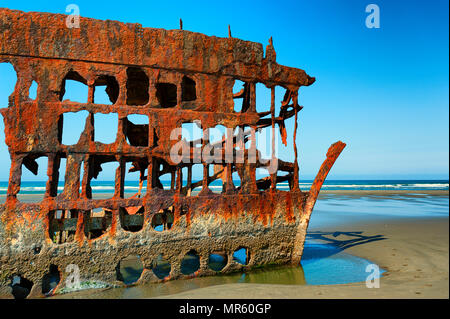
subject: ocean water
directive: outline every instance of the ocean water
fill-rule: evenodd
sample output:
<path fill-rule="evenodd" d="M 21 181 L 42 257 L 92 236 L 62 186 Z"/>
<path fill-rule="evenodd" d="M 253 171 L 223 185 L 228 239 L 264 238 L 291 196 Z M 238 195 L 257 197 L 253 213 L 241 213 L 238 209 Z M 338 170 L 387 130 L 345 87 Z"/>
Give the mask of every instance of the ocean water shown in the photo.
<path fill-rule="evenodd" d="M 422 190 L 449 190 L 449 180 L 326 180 L 322 188 L 324 190 L 409 190 L 413 191 Z M 33 194 L 37 195 L 44 194 L 46 183 L 45 181 L 22 181 L 21 185 L 20 194 Z M 93 193 L 113 194 L 115 181 L 100 181 L 92 180 L 91 185 Z M 125 193 L 136 193 L 139 188 L 139 182 L 135 182 L 125 181 Z M 210 188 L 216 192 L 220 192 L 222 188 L 222 181 L 216 180 L 210 184 Z M 300 189 L 307 191 L 311 186 L 313 180 L 306 180 L 299 183 Z M 0 195 L 5 195 L 7 191 L 8 182 L 3 180 L 0 184 Z M 287 182 L 277 184 L 277 188 L 281 190 L 289 190 L 289 186 Z M 64 187 L 64 181 L 58 182 L 58 192 L 62 192 Z M 170 181 L 162 181 L 164 188 L 169 190 L 170 186 Z M 240 183 L 237 179 L 234 184 L 239 187 Z M 144 191 L 146 187 L 146 183 L 144 183 Z"/>

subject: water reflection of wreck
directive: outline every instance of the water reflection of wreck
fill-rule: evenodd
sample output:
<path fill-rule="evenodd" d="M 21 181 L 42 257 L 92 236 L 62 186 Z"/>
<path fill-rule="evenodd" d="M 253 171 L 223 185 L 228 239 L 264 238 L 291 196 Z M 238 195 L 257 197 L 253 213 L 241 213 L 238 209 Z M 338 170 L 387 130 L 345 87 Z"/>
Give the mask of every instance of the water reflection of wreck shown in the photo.
<path fill-rule="evenodd" d="M 233 38 L 219 38 L 182 30 L 144 29 L 141 25 L 81 18 L 80 28 L 66 28 L 66 16 L 57 14 L 31 13 L 0 9 L 0 62 L 12 63 L 17 73 L 17 84 L 7 107 L 1 109 L 5 125 L 5 137 L 12 158 L 6 204 L 0 206 L 0 292 L 9 293 L 12 280 L 18 285 L 30 290 L 30 296 L 61 292 L 66 287 L 67 265 L 78 266 L 81 280 L 121 285 L 120 262 L 131 255 L 139 256 L 144 269 L 137 283 L 152 282 L 236 271 L 266 264 L 296 264 L 300 261 L 309 218 L 324 179 L 345 145 L 342 141 L 333 144 L 309 192 L 299 190 L 296 138 L 298 112 L 303 108 L 298 105 L 298 89 L 315 81 L 302 70 L 276 64 L 276 54 L 271 41 L 264 52 L 261 44 Z M 255 133 L 247 134 L 239 150 L 244 150 L 244 163 L 195 163 L 203 167 L 203 178 L 195 183 L 192 178 L 192 163 L 173 164 L 169 154 L 175 141 L 170 140 L 170 131 L 185 124 L 200 120 L 203 130 L 217 126 L 278 129 L 285 145 L 288 139 L 284 120 L 295 117 L 293 145 L 295 157 L 292 162 L 278 161 L 278 171 L 263 179 L 256 180 L 255 170 L 263 165 L 258 151 L 253 159 L 249 155 L 255 146 Z M 43 200 L 37 203 L 24 203 L 18 200 L 23 168 L 37 173 L 39 156 L 48 159 L 46 191 Z M 114 197 L 108 199 L 92 199 L 91 180 L 97 176 L 106 162 L 117 162 Z M 104 144 L 96 141 L 94 114 L 118 114 L 118 132 L 114 143 Z M 63 131 L 70 128 L 64 122 L 64 113 L 88 111 L 84 129 L 76 145 L 62 144 Z M 88 99 L 85 104 L 63 100 L 66 80 L 76 80 L 88 86 Z M 132 170 L 141 172 L 142 195 L 124 198 L 126 163 L 132 163 Z M 256 83 L 263 83 L 271 93 L 271 104 L 264 112 L 256 112 Z M 105 86 L 112 105 L 95 104 L 94 93 L 99 86 Z M 275 86 L 281 86 L 286 90 L 279 112 L 275 114 Z M 226 260 L 222 269 L 210 269 L 208 261 L 213 254 Z M 197 263 L 198 269 L 192 273 L 182 273 L 186 256 Z M 148 124 L 135 124 L 127 117 L 133 114 L 148 116 Z M 223 180 L 222 194 L 212 193 L 208 186 L 216 180 Z M 38 84 L 37 99 L 31 100 L 27 95 L 33 80 Z M 163 189 L 160 177 L 167 174 L 171 177 L 171 189 Z M 240 264 L 232 254 L 239 249 L 245 249 L 246 257 Z M 190 143 L 192 149 L 205 147 L 208 140 L 204 138 Z M 45 277 L 58 277 L 58 285 L 49 289 Z M 166 273 L 155 270 L 162 259 L 169 265 Z M 289 191 L 276 190 L 277 183 L 289 181 Z M 244 83 L 241 91 L 233 94 L 233 85 L 238 79 Z M 64 191 L 58 194 L 58 181 L 64 175 Z M 243 107 L 237 112 L 233 107 L 239 99 Z M 233 179 L 237 172 L 241 184 L 234 186 Z M 62 159 L 66 161 L 65 173 L 59 170 Z M 190 192 L 198 186 L 201 191 L 195 196 Z M 154 230 L 163 225 L 163 231 Z"/>

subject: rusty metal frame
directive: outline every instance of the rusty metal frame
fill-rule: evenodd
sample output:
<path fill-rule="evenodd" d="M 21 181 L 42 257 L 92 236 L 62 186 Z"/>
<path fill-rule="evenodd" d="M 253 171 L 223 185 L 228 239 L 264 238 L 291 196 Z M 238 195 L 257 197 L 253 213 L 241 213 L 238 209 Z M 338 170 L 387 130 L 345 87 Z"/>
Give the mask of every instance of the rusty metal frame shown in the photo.
<path fill-rule="evenodd" d="M 265 52 L 261 44 L 233 38 L 219 38 L 188 31 L 144 28 L 140 25 L 81 18 L 79 28 L 67 29 L 64 15 L 44 13 L 28 13 L 0 8 L 0 62 L 11 62 L 18 75 L 16 86 L 7 106 L 0 109 L 5 125 L 5 135 L 11 158 L 11 166 L 6 202 L 0 206 L 0 293 L 9 292 L 12 275 L 20 275 L 34 283 L 29 296 L 41 296 L 42 277 L 51 265 L 56 265 L 61 273 L 60 285 L 52 293 L 63 292 L 67 275 L 63 270 L 70 264 L 78 264 L 83 279 L 100 281 L 115 285 L 125 285 L 118 279 L 117 266 L 121 260 L 131 254 L 140 255 L 144 270 L 137 283 L 153 282 L 217 274 L 208 267 L 208 255 L 218 251 L 229 259 L 221 274 L 268 264 L 299 264 L 310 216 L 322 185 L 329 171 L 345 145 L 342 141 L 332 145 L 309 192 L 300 190 L 296 141 L 298 113 L 303 108 L 298 103 L 298 91 L 301 86 L 308 86 L 316 81 L 302 70 L 279 65 L 271 38 Z M 287 145 L 286 120 L 294 116 L 295 122 L 293 145 L 295 157 L 292 162 L 278 161 L 278 170 L 288 173 L 283 177 L 276 173 L 256 181 L 255 169 L 263 165 L 258 150 L 251 159 L 251 148 L 244 151 L 244 163 L 215 164 L 213 176 L 208 174 L 210 164 L 203 162 L 203 181 L 192 182 L 192 163 L 173 163 L 169 153 L 175 142 L 169 139 L 170 132 L 183 124 L 201 120 L 203 130 L 219 125 L 231 128 L 242 127 L 279 129 L 283 143 Z M 35 160 L 43 155 L 48 158 L 46 193 L 39 203 L 25 203 L 18 200 L 23 167 L 35 172 L 39 169 Z M 97 176 L 104 162 L 117 161 L 114 197 L 107 199 L 92 200 L 91 179 Z M 94 141 L 95 113 L 117 113 L 119 117 L 117 139 L 109 145 Z M 62 145 L 63 113 L 89 111 L 84 130 L 76 145 Z M 140 172 L 140 186 L 147 181 L 147 191 L 144 196 L 140 190 L 133 198 L 124 198 L 124 179 L 126 162 L 133 162 L 132 170 Z M 63 100 L 65 79 L 76 80 L 88 85 L 88 102 L 79 103 Z M 256 112 L 255 83 L 263 83 L 271 92 L 270 111 Z M 193 250 L 200 256 L 200 267 L 194 274 L 181 274 L 180 263 L 185 254 Z M 170 275 L 159 279 L 152 271 L 155 260 L 161 254 L 171 265 Z M 97 85 L 106 85 L 112 105 L 95 104 L 94 92 Z M 247 249 L 249 259 L 247 265 L 239 265 L 232 257 L 233 252 L 243 246 Z M 286 88 L 279 114 L 275 114 L 275 86 Z M 132 114 L 146 115 L 149 119 L 149 125 L 135 125 L 126 118 Z M 216 179 L 224 181 L 222 194 L 213 193 L 208 185 Z M 206 136 L 202 140 L 189 142 L 191 161 L 197 144 L 202 151 L 206 144 Z M 163 189 L 159 177 L 171 173 L 172 183 L 170 190 Z M 39 84 L 36 100 L 28 99 L 28 91 L 33 80 Z M 57 184 L 61 174 L 65 174 L 64 192 L 57 194 Z M 245 82 L 242 91 L 232 94 L 235 79 Z M 255 134 L 248 130 L 243 137 L 255 148 Z M 277 190 L 276 184 L 289 181 L 290 191 Z M 242 99 L 242 112 L 234 112 L 234 99 Z M 60 158 L 67 158 L 66 172 L 59 172 Z M 237 187 L 233 184 L 232 173 L 239 173 L 241 184 Z M 182 169 L 187 167 L 187 185 L 183 186 Z M 159 233 L 154 230 L 155 224 L 164 224 L 165 230 Z M 94 215 L 93 209 L 104 208 L 103 216 Z M 201 190 L 195 197 L 191 191 L 200 186 Z M 238 142 L 236 135 L 231 143 L 236 147 Z M 56 242 L 51 233 L 60 233 Z"/>

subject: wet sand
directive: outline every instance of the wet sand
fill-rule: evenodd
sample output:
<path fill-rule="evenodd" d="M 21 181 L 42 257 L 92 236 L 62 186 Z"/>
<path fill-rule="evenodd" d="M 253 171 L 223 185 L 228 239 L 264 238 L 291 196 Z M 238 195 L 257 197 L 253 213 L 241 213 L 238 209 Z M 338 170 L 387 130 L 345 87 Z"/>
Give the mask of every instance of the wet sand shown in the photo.
<path fill-rule="evenodd" d="M 320 193 L 322 195 L 328 194 L 343 195 L 349 195 L 364 196 L 368 195 L 375 196 L 389 196 L 393 195 L 410 196 L 432 195 L 439 196 L 449 196 L 449 190 L 418 190 L 413 190 L 321 190 Z"/>
<path fill-rule="evenodd" d="M 380 288 L 367 288 L 365 282 L 348 284 L 319 286 L 309 285 L 297 285 L 249 284 L 244 283 L 213 286 L 198 289 L 176 294 L 161 296 L 161 298 L 234 298 L 241 299 L 260 298 L 283 299 L 306 298 L 439 298 L 449 299 L 449 230 L 448 217 L 436 217 L 431 219 L 425 218 L 412 218 L 390 219 L 385 223 L 344 223 L 330 227 L 320 227 L 320 232 L 360 232 L 367 237 L 381 235 L 386 239 L 360 243 L 345 249 L 346 253 L 368 259 L 387 271 L 380 280 Z M 340 234 L 334 239 L 341 240 L 347 240 L 345 234 Z M 308 232 L 319 230 L 311 227 Z"/>

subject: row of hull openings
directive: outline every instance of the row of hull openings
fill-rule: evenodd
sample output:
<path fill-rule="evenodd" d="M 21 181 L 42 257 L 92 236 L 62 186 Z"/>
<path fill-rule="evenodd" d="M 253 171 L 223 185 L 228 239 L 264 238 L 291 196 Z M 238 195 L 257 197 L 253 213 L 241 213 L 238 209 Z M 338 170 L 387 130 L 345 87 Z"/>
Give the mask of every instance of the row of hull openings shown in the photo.
<path fill-rule="evenodd" d="M 120 87 L 119 83 L 115 77 L 111 75 L 102 75 L 98 76 L 91 87 L 93 92 L 91 100 L 89 100 L 89 87 L 86 79 L 81 76 L 77 71 L 70 70 L 64 78 L 61 85 L 58 97 L 60 101 L 66 100 L 70 100 L 74 102 L 85 103 L 107 104 L 111 105 L 116 103 L 119 97 L 120 91 Z M 196 86 L 196 82 L 191 78 L 187 76 L 183 76 L 180 84 L 160 82 L 154 84 L 155 97 L 162 108 L 167 108 L 176 106 L 178 102 L 178 91 L 181 91 L 181 102 L 195 101 L 197 99 Z M 140 68 L 132 67 L 127 68 L 126 93 L 126 104 L 131 106 L 136 105 L 144 105 L 148 104 L 150 97 L 150 81 L 145 71 Z M 14 90 L 17 79 L 17 75 L 12 65 L 8 63 L 0 63 L 0 72 L 5 80 L 1 82 L 7 83 L 5 90 L 10 93 L 4 98 L 2 95 L 1 104 L 8 105 L 8 97 Z M 38 96 L 38 88 L 39 84 L 33 80 L 28 90 L 28 99 L 35 100 Z"/>
<path fill-rule="evenodd" d="M 89 126 L 92 130 L 94 135 L 89 137 L 94 141 L 106 144 L 111 144 L 117 141 L 119 137 L 119 127 L 123 128 L 121 133 L 129 145 L 139 147 L 157 147 L 159 138 L 154 127 L 149 127 L 149 116 L 140 114 L 131 114 L 124 118 L 120 119 L 117 113 L 111 113 L 107 114 L 97 113 L 93 114 L 83 109 L 83 111 L 63 113 L 60 118 L 58 128 L 58 138 L 60 143 L 64 145 L 75 145 L 79 143 L 83 134 L 88 134 L 87 129 Z M 201 127 L 201 122 L 183 122 L 180 127 L 170 133 L 170 138 L 179 141 L 183 140 L 193 147 L 201 147 L 203 141 L 210 143 L 213 147 L 223 146 L 225 139 L 235 140 L 236 145 L 236 149 L 244 148 L 249 150 L 252 142 L 251 139 L 252 130 L 244 126 L 240 126 L 229 129 L 220 124 L 206 129 Z M 278 124 L 274 125 L 276 129 L 273 133 L 271 127 L 266 127 L 256 131 L 253 131 L 255 136 L 255 148 L 263 150 L 267 157 L 271 151 L 272 134 L 278 144 L 276 146 L 280 145 L 281 137 Z M 148 145 L 151 139 L 153 145 Z M 85 142 L 89 141 L 86 135 Z"/>
<path fill-rule="evenodd" d="M 257 83 L 251 88 L 251 83 L 235 80 L 232 92 L 234 107 L 233 112 L 247 112 L 250 108 L 250 104 L 255 103 L 255 112 L 263 112 L 270 110 L 271 98 L 271 90 L 266 87 L 263 83 Z M 160 108 L 172 108 L 178 105 L 178 103 L 196 101 L 198 97 L 196 90 L 196 82 L 188 76 L 183 76 L 180 86 L 174 83 L 156 83 L 154 86 L 154 94 Z M 127 84 L 127 95 L 126 104 L 132 106 L 143 106 L 148 104 L 150 100 L 149 85 L 148 77 L 136 68 L 133 72 L 135 75 Z M 113 105 L 115 104 L 119 95 L 119 85 L 113 76 L 103 76 L 93 87 L 94 93 L 92 103 L 98 104 Z M 89 89 L 82 81 L 72 80 L 76 78 L 80 79 L 82 77 L 71 74 L 69 78 L 66 78 L 61 92 L 60 101 L 69 100 L 73 102 L 86 103 L 89 99 Z M 276 104 L 278 109 L 287 91 L 282 87 L 276 87 Z M 30 89 L 30 98 L 36 95 L 36 83 Z M 255 101 L 251 101 L 251 90 L 254 90 L 254 97 Z M 181 91 L 181 97 L 177 96 Z"/>
<path fill-rule="evenodd" d="M 148 147 L 149 146 L 153 147 L 157 146 L 158 137 L 155 128 L 151 129 L 153 145 L 149 145 L 149 116 L 140 114 L 131 114 L 124 118 L 119 120 L 118 113 L 110 113 L 106 114 L 98 113 L 93 114 L 83 109 L 83 111 L 63 113 L 60 118 L 58 128 L 58 138 L 60 143 L 64 145 L 74 145 L 78 144 L 83 133 L 87 134 L 86 130 L 88 126 L 93 128 L 93 141 L 109 144 L 116 142 L 118 137 L 119 125 L 121 121 L 122 132 L 128 144 L 132 146 Z M 225 137 L 230 138 L 240 138 L 248 150 L 250 146 L 250 131 L 246 132 L 240 127 L 236 127 L 230 131 L 222 125 L 217 125 L 208 129 L 208 142 L 212 144 L 222 142 Z M 207 139 L 202 130 L 201 125 L 196 122 L 186 122 L 176 131 L 170 132 L 171 138 L 182 141 L 191 142 L 196 141 L 196 145 L 201 145 L 203 139 Z M 271 128 L 266 128 L 254 133 L 259 143 L 268 142 L 271 138 L 270 133 Z"/>
<path fill-rule="evenodd" d="M 196 89 L 196 82 L 191 78 L 187 76 L 183 76 L 180 84 L 172 83 L 154 83 L 154 90 L 149 90 L 150 86 L 149 79 L 143 70 L 139 68 L 129 68 L 127 74 L 128 75 L 127 86 L 126 104 L 132 106 L 143 106 L 148 104 L 151 97 L 152 91 L 158 102 L 157 105 L 162 108 L 171 108 L 177 106 L 179 102 L 185 102 L 196 101 L 198 97 Z M 234 112 L 245 112 L 249 110 L 251 104 L 255 104 L 258 101 L 255 111 L 258 112 L 268 111 L 270 109 L 271 97 L 271 90 L 266 87 L 263 83 L 252 83 L 235 80 L 232 90 L 232 94 L 234 103 Z M 66 99 L 76 102 L 85 103 L 89 100 L 89 94 L 86 82 L 77 72 L 71 71 L 65 78 L 61 91 L 60 100 L 62 101 Z M 113 76 L 101 76 L 94 84 L 93 89 L 94 93 L 92 103 L 101 104 L 115 104 L 119 95 L 119 85 Z M 286 89 L 280 86 L 276 88 L 276 99 L 275 104 L 279 107 L 287 91 Z M 256 101 L 251 101 L 252 97 Z"/>
<path fill-rule="evenodd" d="M 48 229 L 48 235 L 54 244 L 61 244 L 73 242 L 76 234 L 80 216 L 83 215 L 83 235 L 89 240 L 98 238 L 108 233 L 112 224 L 113 214 L 112 210 L 105 208 L 98 208 L 90 210 L 80 210 L 76 209 L 68 210 L 60 210 L 50 211 L 48 216 L 49 220 Z M 122 230 L 132 232 L 137 232 L 142 230 L 144 222 L 144 207 L 140 206 L 132 206 L 119 209 L 119 219 Z M 152 216 L 151 221 L 152 228 L 157 232 L 163 232 L 171 229 L 174 221 L 173 206 L 161 210 Z"/>
<path fill-rule="evenodd" d="M 149 103 L 152 91 L 161 108 L 170 108 L 178 105 L 178 92 L 181 92 L 180 100 L 183 102 L 195 101 L 197 99 L 196 86 L 196 82 L 191 78 L 185 75 L 179 84 L 175 83 L 159 82 L 155 83 L 153 88 L 150 87 L 150 81 L 145 71 L 140 68 L 130 66 L 127 70 L 126 93 L 126 104 L 132 106 L 143 106 Z M 81 103 L 114 104 L 117 102 L 120 92 L 120 85 L 114 76 L 106 75 L 99 76 L 92 86 L 93 92 L 92 100 L 89 102 L 89 89 L 87 85 L 87 81 L 75 71 L 70 71 L 64 79 L 61 88 L 59 99 L 62 101 L 67 99 L 72 101 Z"/>
<path fill-rule="evenodd" d="M 182 75 L 180 83 L 158 82 L 151 85 L 148 75 L 142 68 L 131 67 L 127 68 L 127 77 L 125 85 L 125 101 L 127 105 L 134 106 L 148 105 L 150 99 L 155 98 L 160 108 L 171 108 L 182 102 L 189 102 L 198 100 L 197 85 L 192 76 Z M 92 94 L 90 98 L 88 83 L 78 72 L 70 70 L 62 81 L 58 97 L 60 101 L 69 100 L 74 102 L 112 105 L 116 103 L 120 94 L 120 85 L 115 76 L 104 74 L 97 77 L 91 86 Z M 256 112 L 262 112 L 270 110 L 271 96 L 271 91 L 262 83 L 253 84 L 236 79 L 232 91 L 235 112 L 244 112 L 248 110 L 251 104 L 256 104 Z M 11 63 L 0 63 L 0 72 L 5 84 L 4 94 L 0 93 L 0 106 L 8 106 L 8 98 L 14 90 L 17 79 L 17 75 Z M 35 100 L 38 96 L 38 83 L 33 80 L 28 88 L 28 99 Z M 279 108 L 282 98 L 286 92 L 286 88 L 276 86 L 276 108 Z M 257 101 L 250 101 L 253 97 Z M 252 92 L 254 89 L 254 97 Z"/>
<path fill-rule="evenodd" d="M 139 255 L 131 255 L 126 258 L 121 260 L 117 266 L 117 279 L 124 282 L 126 284 L 134 284 L 139 278 L 144 268 Z M 200 269 L 200 257 L 196 250 L 193 249 L 185 254 L 180 264 L 180 271 L 182 275 L 192 275 Z M 208 268 L 216 272 L 222 271 L 229 262 L 228 258 L 229 254 L 226 250 L 211 252 L 208 257 Z M 169 277 L 171 270 L 171 264 L 160 254 L 152 263 L 152 272 L 160 279 L 165 279 Z M 232 261 L 242 265 L 247 265 L 249 262 L 250 254 L 247 248 L 243 247 L 240 247 L 231 254 Z"/>
<path fill-rule="evenodd" d="M 20 186 L 18 194 L 20 198 L 29 202 L 38 202 L 44 197 L 54 197 L 64 193 L 68 196 L 76 196 L 73 192 L 81 194 L 85 190 L 85 196 L 90 199 L 99 199 L 112 198 L 118 191 L 121 198 L 139 198 L 145 196 L 151 187 L 147 185 L 148 175 L 148 162 L 145 157 L 142 161 L 134 160 L 126 161 L 123 165 L 111 158 L 93 155 L 88 158 L 87 168 L 85 172 L 85 162 L 78 163 L 64 158 L 56 158 L 50 164 L 46 155 L 36 158 L 30 156 L 25 157 L 22 163 Z M 175 170 L 168 164 L 161 160 L 161 162 L 153 166 L 153 175 L 155 179 L 151 188 L 157 188 L 168 191 L 177 191 L 186 196 L 196 196 L 204 187 L 204 164 L 194 164 L 189 167 L 185 167 L 180 170 Z M 223 193 L 230 189 L 237 191 L 246 186 L 241 184 L 241 177 L 234 166 L 228 167 L 221 164 L 208 164 L 207 169 L 207 185 L 210 191 L 217 193 Z M 268 170 L 264 168 L 256 168 L 256 175 L 259 179 L 255 181 L 258 190 L 265 191 L 270 185 L 270 175 Z M 278 170 L 276 186 L 281 190 L 292 190 L 292 177 L 289 172 Z M 79 178 L 80 184 L 78 190 L 70 180 L 74 181 L 78 178 L 73 174 L 77 169 L 74 164 L 79 168 Z M 47 172 L 50 168 L 52 172 L 52 181 L 50 187 L 46 189 Z M 231 180 L 232 184 L 226 186 L 227 169 L 232 169 Z M 181 180 L 181 189 L 177 189 L 177 180 Z M 62 178 L 66 181 L 57 181 Z M 121 189 L 117 190 L 117 184 Z M 29 179 L 40 181 L 34 182 Z M 119 180 L 115 179 L 119 175 Z M 45 194 L 42 190 L 46 190 Z"/>
<path fill-rule="evenodd" d="M 86 130 L 88 126 L 92 127 L 92 134 L 89 138 L 94 141 L 106 144 L 115 143 L 118 137 L 119 121 L 118 113 L 111 113 L 107 114 L 97 113 L 93 114 L 83 110 L 84 111 L 62 113 L 58 125 L 58 139 L 61 144 L 66 145 L 75 145 L 79 143 L 83 134 L 89 134 Z M 139 114 L 132 114 L 121 120 L 122 133 L 129 145 L 140 147 L 156 146 L 157 138 L 154 128 L 152 132 L 154 145 L 149 145 L 149 120 L 148 116 Z"/>
<path fill-rule="evenodd" d="M 130 67 L 127 69 L 126 92 L 126 104 L 131 106 L 148 104 L 150 99 L 150 92 L 153 91 L 160 107 L 167 108 L 176 106 L 178 102 L 178 91 L 180 95 L 181 102 L 195 101 L 197 99 L 196 86 L 196 82 L 189 76 L 183 76 L 179 84 L 173 83 L 159 82 L 154 84 L 154 88 L 150 88 L 150 83 L 149 78 L 143 69 L 135 67 Z M 91 87 L 93 91 L 91 101 L 89 98 L 89 87 L 86 79 L 81 76 L 77 71 L 70 70 L 64 78 L 61 84 L 58 97 L 60 101 L 67 100 L 82 103 L 91 103 L 112 105 L 116 103 L 119 97 L 120 91 L 120 86 L 115 76 L 105 74 L 97 76 Z M 3 107 L 8 105 L 8 98 L 14 90 L 17 80 L 17 75 L 13 66 L 9 63 L 0 63 L 0 71 L 2 82 L 6 83 L 5 87 L 5 91 L 9 95 L 0 94 L 0 101 Z M 28 98 L 33 101 L 38 97 L 39 85 L 34 79 L 28 89 Z"/>
<path fill-rule="evenodd" d="M 116 103 L 120 92 L 120 85 L 114 76 L 108 75 L 99 75 L 92 86 L 93 94 L 90 102 L 89 100 L 89 88 L 86 81 L 80 74 L 75 71 L 69 71 L 63 81 L 59 94 L 60 101 L 69 100 L 74 102 L 85 103 L 89 102 L 99 104 L 112 105 Z M 180 84 L 163 82 L 154 84 L 154 94 L 160 108 L 170 108 L 176 106 L 179 101 L 184 102 L 196 101 L 198 97 L 196 86 L 196 82 L 189 76 L 183 76 Z M 140 68 L 130 67 L 127 71 L 126 94 L 126 104 L 131 106 L 136 105 L 148 105 L 150 98 L 150 83 L 147 74 Z M 233 88 L 234 111 L 239 112 L 248 110 L 250 102 L 250 84 L 236 79 Z M 0 63 L 0 70 L 3 76 L 5 76 L 6 92 L 13 92 L 17 78 L 14 68 L 6 63 Z M 270 105 L 270 90 L 266 88 L 264 84 L 260 83 L 256 83 L 255 88 L 255 97 L 264 108 L 256 111 L 260 112 L 268 110 Z M 33 100 L 37 99 L 38 89 L 38 83 L 33 80 L 28 90 L 28 99 Z M 4 96 L 0 95 L 0 101 L 2 105 L 8 105 L 8 94 Z M 283 97 L 283 91 L 277 94 Z M 280 89 L 285 90 L 281 86 Z"/>
<path fill-rule="evenodd" d="M 81 160 L 79 163 L 71 158 L 70 154 L 67 159 L 65 154 L 56 155 L 50 161 L 48 156 L 41 156 L 34 154 L 29 154 L 22 161 L 21 173 L 20 180 L 16 180 L 14 184 L 20 183 L 18 195 L 27 202 L 39 202 L 44 197 L 55 197 L 65 192 L 69 195 L 75 195 L 76 191 L 73 187 L 73 183 L 69 180 L 76 181 L 78 178 L 80 182 L 78 192 L 81 194 L 84 188 L 88 199 L 104 199 L 105 195 L 111 197 L 115 194 L 116 184 L 114 181 L 118 170 L 123 174 L 123 180 L 121 193 L 121 197 L 125 198 L 136 197 L 141 197 L 141 193 L 140 189 L 144 189 L 145 194 L 147 187 L 147 176 L 143 176 L 147 170 L 147 166 L 142 173 L 140 167 L 136 168 L 139 165 L 131 159 L 125 159 L 122 167 L 113 155 L 109 157 L 90 155 L 85 161 Z M 164 176 L 170 177 L 172 175 L 165 172 Z M 161 164 L 159 168 L 162 169 L 166 164 Z M 78 169 L 79 177 L 74 174 Z M 51 180 L 48 179 L 48 174 L 51 174 Z M 146 158 L 144 164 L 148 166 Z M 87 177 L 86 184 L 83 182 Z"/>
<path fill-rule="evenodd" d="M 119 261 L 116 267 L 116 279 L 127 285 L 132 285 L 138 281 L 144 269 L 144 266 L 139 255 L 129 255 Z M 43 295 L 51 297 L 60 283 L 62 278 L 60 269 L 57 265 L 51 264 L 48 270 L 43 276 L 41 282 L 41 291 Z M 11 293 L 15 299 L 25 299 L 30 293 L 34 283 L 20 274 L 16 274 L 11 279 Z M 191 250 L 182 258 L 180 266 L 180 270 L 183 275 L 193 275 L 200 267 L 200 258 L 198 254 L 195 250 Z M 172 268 L 170 263 L 160 254 L 151 262 L 151 269 L 157 278 L 162 279 L 168 278 Z M 208 268 L 219 273 L 228 263 L 228 254 L 225 250 L 218 252 L 213 252 L 209 254 L 208 263 Z M 243 265 L 247 265 L 250 257 L 247 248 L 241 247 L 233 252 L 232 257 L 233 261 Z"/>
<path fill-rule="evenodd" d="M 175 106 L 180 102 L 188 102 L 197 100 L 196 83 L 193 79 L 186 75 L 182 77 L 181 83 L 171 83 L 161 82 L 155 83 L 153 88 L 150 87 L 150 82 L 146 73 L 141 68 L 131 67 L 127 69 L 126 94 L 126 105 L 135 106 L 143 106 L 148 104 L 152 93 L 157 100 L 160 108 L 171 108 Z M 90 98 L 88 82 L 76 71 L 69 71 L 62 83 L 59 93 L 59 101 L 69 100 L 73 102 L 84 103 L 90 103 L 110 105 L 114 105 L 118 100 L 120 93 L 120 86 L 116 78 L 110 75 L 99 75 L 91 86 L 92 94 Z M 29 98 L 34 100 L 37 95 L 37 83 L 33 81 L 33 85 L 30 89 L 30 93 Z"/>

